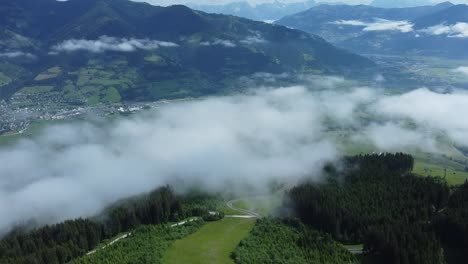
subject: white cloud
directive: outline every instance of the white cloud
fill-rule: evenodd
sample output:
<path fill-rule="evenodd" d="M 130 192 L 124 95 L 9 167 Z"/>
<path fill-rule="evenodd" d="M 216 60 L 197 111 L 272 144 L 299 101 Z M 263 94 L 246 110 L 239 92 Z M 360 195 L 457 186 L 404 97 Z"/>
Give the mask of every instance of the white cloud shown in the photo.
<path fill-rule="evenodd" d="M 437 151 L 437 135 L 443 134 L 459 145 L 468 146 L 468 123 L 464 120 L 468 109 L 468 93 L 461 91 L 446 94 L 420 89 L 402 94 L 388 95 L 371 87 L 342 87 L 346 79 L 318 77 L 302 78 L 307 85 L 274 89 L 258 88 L 244 95 L 214 97 L 165 105 L 154 111 L 107 123 L 97 124 L 86 122 L 50 127 L 36 138 L 24 140 L 13 146 L 0 149 L 0 225 L 0 230 L 20 221 L 35 218 L 42 223 L 50 223 L 70 218 L 93 215 L 111 202 L 170 183 L 199 184 L 210 190 L 222 190 L 227 187 L 232 191 L 239 189 L 239 184 L 247 184 L 260 188 L 274 178 L 292 183 L 307 175 L 314 175 L 324 163 L 339 158 L 340 142 L 332 132 L 350 131 L 346 137 L 360 143 L 370 144 L 381 151 L 405 151 L 416 149 L 432 152 Z M 289 78 L 292 76 L 258 73 L 256 78 L 275 79 Z"/>
<path fill-rule="evenodd" d="M 377 111 L 389 117 L 403 118 L 407 118 L 413 121 L 420 126 L 427 127 L 443 131 L 456 143 L 460 145 L 468 146 L 468 122 L 466 122 L 466 113 L 468 113 L 468 93 L 463 91 L 459 91 L 452 93 L 438 93 L 425 89 L 418 89 L 405 94 L 385 97 L 379 100 L 376 107 Z"/>
<path fill-rule="evenodd" d="M 429 152 L 437 152 L 437 145 L 433 136 L 427 131 L 416 129 L 416 130 L 407 128 L 401 123 L 388 122 L 383 124 L 372 124 L 364 129 L 363 128 L 362 134 L 358 134 L 355 138 L 360 144 L 368 144 L 370 140 L 379 150 L 389 152 L 395 152 L 411 149 L 417 149 Z"/>
<path fill-rule="evenodd" d="M 36 56 L 30 53 L 23 52 L 19 51 L 14 51 L 12 52 L 5 52 L 1 53 L 0 51 L 0 58 L 2 57 L 9 58 L 13 58 L 24 57 L 32 59 L 37 57 Z"/>
<path fill-rule="evenodd" d="M 216 45 L 223 46 L 229 48 L 233 48 L 237 46 L 235 43 L 229 40 L 216 39 L 212 41 L 209 41 L 201 42 L 200 45 L 205 46 L 212 46 Z"/>
<path fill-rule="evenodd" d="M 332 24 L 341 25 L 355 26 L 364 27 L 362 31 L 399 31 L 403 33 L 413 32 L 413 25 L 408 21 L 395 21 L 377 18 L 372 22 L 366 22 L 358 20 L 342 20 L 331 22 Z"/>
<path fill-rule="evenodd" d="M 0 148 L 0 176 L 0 230 L 24 219 L 35 218 L 41 223 L 48 223 L 76 217 L 93 215 L 110 203 L 122 198 L 138 194 L 175 181 L 187 184 L 200 184 L 210 190 L 220 190 L 228 185 L 231 191 L 236 191 L 236 184 L 250 184 L 259 188 L 275 177 L 292 183 L 302 177 L 318 171 L 325 162 L 333 160 L 338 156 L 333 144 L 323 138 L 320 123 L 319 109 L 312 95 L 304 87 L 292 87 L 282 89 L 262 90 L 250 95 L 212 98 L 195 101 L 176 103 L 164 106 L 153 113 L 118 121 L 108 126 L 85 123 L 57 126 L 47 129 L 38 139 L 26 140 L 11 148 Z"/>
<path fill-rule="evenodd" d="M 460 73 L 464 75 L 468 76 L 468 66 L 461 66 L 453 70 L 453 72 Z"/>
<path fill-rule="evenodd" d="M 468 38 L 468 23 L 460 22 L 457 23 L 452 25 L 448 25 L 442 24 L 426 28 L 426 29 L 421 30 L 421 32 L 432 35 L 446 35 L 447 37 L 460 38 Z"/>
<path fill-rule="evenodd" d="M 251 36 L 247 37 L 239 42 L 241 42 L 243 44 L 249 45 L 258 44 L 263 44 L 268 42 L 262 37 L 258 35 L 254 35 L 256 36 Z"/>
<path fill-rule="evenodd" d="M 174 43 L 162 41 L 145 39 L 138 39 L 130 38 L 132 39 L 110 37 L 106 36 L 102 36 L 96 40 L 74 39 L 68 40 L 56 45 L 51 48 L 52 53 L 65 52 L 71 52 L 75 51 L 84 50 L 95 53 L 101 53 L 107 51 L 132 52 L 139 49 L 144 50 L 150 50 L 157 49 L 163 47 L 177 47 L 178 45 Z"/>

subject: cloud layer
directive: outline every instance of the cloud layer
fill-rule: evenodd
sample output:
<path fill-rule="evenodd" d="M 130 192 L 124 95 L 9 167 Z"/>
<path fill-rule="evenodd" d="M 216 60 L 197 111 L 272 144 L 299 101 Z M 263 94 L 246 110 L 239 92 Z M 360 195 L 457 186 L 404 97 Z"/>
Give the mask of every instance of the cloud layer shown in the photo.
<path fill-rule="evenodd" d="M 205 41 L 200 43 L 200 45 L 205 46 L 222 46 L 228 48 L 233 48 L 237 46 L 235 43 L 229 40 L 217 39 L 216 39 L 212 41 Z"/>
<path fill-rule="evenodd" d="M 225 185 L 234 190 L 237 183 L 265 186 L 269 180 L 276 178 L 291 181 L 317 170 L 324 162 L 336 159 L 337 153 L 333 145 L 321 136 L 320 117 L 314 106 L 309 103 L 315 99 L 303 87 L 294 87 L 286 89 L 260 91 L 251 95 L 207 99 L 164 106 L 156 112 L 104 126 L 88 123 L 57 126 L 48 129 L 37 139 L 24 141 L 12 148 L 0 150 L 0 158 L 3 164 L 0 168 L 0 230 L 24 219 L 35 218 L 42 223 L 53 222 L 75 217 L 92 215 L 98 212 L 106 205 L 118 199 L 150 190 L 155 187 L 176 181 L 187 184 L 200 184 L 208 189 L 221 190 Z"/>
<path fill-rule="evenodd" d="M 136 39 L 118 38 L 105 36 L 101 36 L 99 39 L 95 40 L 75 39 L 67 40 L 63 42 L 52 47 L 51 50 L 53 53 L 66 52 L 71 52 L 76 51 L 83 50 L 95 53 L 101 53 L 107 51 L 128 52 L 132 52 L 138 50 L 152 50 L 157 49 L 163 47 L 175 47 L 179 46 L 175 43 L 155 40 L 143 39 Z"/>
<path fill-rule="evenodd" d="M 463 74 L 464 75 L 468 76 L 468 66 L 461 66 L 453 70 L 454 72 Z"/>
<path fill-rule="evenodd" d="M 468 94 L 464 92 L 441 93 L 420 89 L 402 94 L 386 95 L 385 91 L 367 87 L 336 88 L 344 83 L 342 78 L 306 78 L 307 85 L 273 89 L 259 88 L 244 95 L 217 97 L 168 104 L 149 112 L 111 122 L 84 122 L 50 127 L 36 138 L 24 140 L 13 146 L 0 149 L 0 176 L 0 231 L 16 223 L 33 218 L 42 223 L 51 223 L 71 218 L 96 214 L 110 203 L 122 198 L 148 191 L 160 185 L 175 183 L 185 185 L 198 184 L 210 190 L 222 190 L 228 186 L 231 191 L 243 188 L 244 184 L 261 188 L 274 179 L 293 183 L 305 176 L 315 175 L 319 179 L 318 170 L 324 163 L 337 160 L 340 154 L 342 136 L 354 144 L 371 145 L 382 151 L 405 151 L 412 148 L 436 153 L 439 144 L 437 138 L 442 135 L 458 145 L 468 146 L 468 123 L 464 121 L 468 109 Z M 285 77 L 263 73 L 253 77 L 270 79 Z"/>
<path fill-rule="evenodd" d="M 403 33 L 407 33 L 413 31 L 413 24 L 407 21 L 398 21 L 388 20 L 379 18 L 375 18 L 374 22 L 366 22 L 358 20 L 340 20 L 331 23 L 334 24 L 339 25 L 356 26 L 363 27 L 363 31 L 399 31 Z"/>
<path fill-rule="evenodd" d="M 14 51 L 10 52 L 0 52 L 0 58 L 14 58 L 23 57 L 32 59 L 36 58 L 36 56 L 30 53 L 19 51 Z"/>
<path fill-rule="evenodd" d="M 427 28 L 422 30 L 422 32 L 427 34 L 434 35 L 444 35 L 448 37 L 457 38 L 468 38 L 468 23 L 460 22 L 452 25 L 448 25 L 442 24 L 430 27 Z"/>

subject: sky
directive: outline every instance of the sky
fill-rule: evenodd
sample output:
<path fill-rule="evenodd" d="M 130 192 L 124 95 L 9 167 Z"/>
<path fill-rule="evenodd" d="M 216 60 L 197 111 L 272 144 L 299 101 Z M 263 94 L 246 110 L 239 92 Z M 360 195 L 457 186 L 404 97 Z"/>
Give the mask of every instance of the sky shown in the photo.
<path fill-rule="evenodd" d="M 225 4 L 225 3 L 242 1 L 244 0 L 134 0 L 132 1 L 147 2 L 156 5 L 160 5 L 167 6 L 165 5 L 184 4 L 189 4 L 187 3 L 196 4 Z M 330 2 L 352 4 L 368 4 L 372 3 L 372 0 L 316 0 L 316 2 Z M 274 2 L 276 0 L 245 0 L 254 5 L 264 3 Z M 304 2 L 305 0 L 277 0 L 285 3 Z M 452 3 L 468 4 L 468 0 L 451 0 Z M 447 0 L 430 0 L 435 3 L 444 2 Z M 392 0 L 387 0 L 390 2 L 395 2 Z"/>

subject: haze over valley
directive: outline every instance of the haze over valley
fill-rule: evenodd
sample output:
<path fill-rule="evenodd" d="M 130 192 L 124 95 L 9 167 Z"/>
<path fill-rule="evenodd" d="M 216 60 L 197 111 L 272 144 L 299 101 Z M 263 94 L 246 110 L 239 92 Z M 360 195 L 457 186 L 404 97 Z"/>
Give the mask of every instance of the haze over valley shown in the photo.
<path fill-rule="evenodd" d="M 0 263 L 417 263 L 464 263 L 468 249 L 468 123 L 464 120 L 468 109 L 468 6 L 462 3 L 411 1 L 342 2 L 302 1 L 203 3 L 186 2 L 170 5 L 163 1 L 146 3 L 126 0 L 17 0 L 0 3 L 0 221 Z"/>

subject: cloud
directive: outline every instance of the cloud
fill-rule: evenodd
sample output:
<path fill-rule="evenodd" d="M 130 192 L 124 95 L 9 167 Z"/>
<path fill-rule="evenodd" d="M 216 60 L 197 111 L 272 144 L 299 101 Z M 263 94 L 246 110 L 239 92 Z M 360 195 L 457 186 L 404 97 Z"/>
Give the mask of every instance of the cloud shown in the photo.
<path fill-rule="evenodd" d="M 1 57 L 8 58 L 14 58 L 23 57 L 32 59 L 36 58 L 36 56 L 30 53 L 18 51 L 14 51 L 12 52 L 6 52 L 0 53 L 0 59 Z"/>
<path fill-rule="evenodd" d="M 249 36 L 244 39 L 240 41 L 243 44 L 249 45 L 258 44 L 264 44 L 269 42 L 263 38 L 260 32 L 256 31 L 252 31 L 250 32 L 254 35 Z"/>
<path fill-rule="evenodd" d="M 468 36 L 468 23 L 460 22 L 457 23 L 452 25 L 448 25 L 442 24 L 426 28 L 426 29 L 421 30 L 421 32 L 431 35 L 446 35 L 447 37 L 458 38 L 467 38 Z"/>
<path fill-rule="evenodd" d="M 213 46 L 217 45 L 222 46 L 229 48 L 233 48 L 237 46 L 235 43 L 229 40 L 216 39 L 212 41 L 209 41 L 201 42 L 200 45 L 205 46 Z"/>
<path fill-rule="evenodd" d="M 157 49 L 163 47 L 176 47 L 179 45 L 175 43 L 162 41 L 145 39 L 138 39 L 130 38 L 132 39 L 110 37 L 106 36 L 102 36 L 95 40 L 75 39 L 67 40 L 63 42 L 52 47 L 51 50 L 52 53 L 67 52 L 72 52 L 76 51 L 83 50 L 95 53 L 101 53 L 107 51 L 130 52 L 138 50 L 152 50 Z"/>
<path fill-rule="evenodd" d="M 25 140 L 13 147 L 0 149 L 0 171 L 0 230 L 16 222 L 31 218 L 37 219 L 41 223 L 50 223 L 81 216 L 88 216 L 98 213 L 103 207 L 116 200 L 150 190 L 158 186 L 176 181 L 188 184 L 200 184 L 210 190 L 219 190 L 228 185 L 232 192 L 237 184 L 251 184 L 259 188 L 275 178 L 290 182 L 317 171 L 325 162 L 333 160 L 338 156 L 333 144 L 322 137 L 319 112 L 311 94 L 303 86 L 271 90 L 266 89 L 247 95 L 213 98 L 166 105 L 154 112 L 115 122 L 110 125 L 83 123 L 55 126 L 48 129 L 36 139 Z"/>
<path fill-rule="evenodd" d="M 293 184 L 306 176 L 315 175 L 317 181 L 321 178 L 318 172 L 324 163 L 339 160 L 343 140 L 356 144 L 370 145 L 377 151 L 402 151 L 419 150 L 439 153 L 440 134 L 458 145 L 468 146 L 468 123 L 464 121 L 468 109 L 468 92 L 437 93 L 423 88 L 401 94 L 387 95 L 385 91 L 369 87 L 343 86 L 349 81 L 335 77 L 301 77 L 305 85 L 276 88 L 256 88 L 239 95 L 216 97 L 166 104 L 150 111 L 112 121 L 84 122 L 52 126 L 36 137 L 26 139 L 13 146 L 0 148 L 0 225 L 3 230 L 18 222 L 34 218 L 40 223 L 52 223 L 70 218 L 92 216 L 114 201 L 144 192 L 165 184 L 203 186 L 208 190 L 241 190 L 247 185 L 260 189 L 273 179 Z M 279 80 L 293 78 L 289 75 L 258 73 L 254 78 Z"/>
<path fill-rule="evenodd" d="M 372 124 L 364 129 L 361 134 L 356 135 L 353 139 L 362 144 L 367 144 L 370 142 L 381 151 L 392 152 L 398 152 L 404 149 L 417 149 L 433 153 L 437 152 L 437 144 L 433 136 L 427 131 L 416 129 L 407 129 L 403 123 L 388 122 L 383 124 Z"/>
<path fill-rule="evenodd" d="M 453 70 L 453 72 L 460 73 L 464 75 L 468 76 L 468 67 L 466 66 L 461 66 Z"/>
<path fill-rule="evenodd" d="M 431 129 L 436 129 L 447 134 L 451 140 L 460 145 L 468 146 L 468 122 L 465 122 L 465 117 L 468 112 L 468 94 L 464 91 L 458 91 L 451 93 L 439 93 L 422 88 L 404 94 L 385 97 L 381 99 L 377 102 L 376 109 L 378 112 L 392 118 L 403 118 L 411 120 L 421 127 L 427 127 Z"/>
<path fill-rule="evenodd" d="M 377 18 L 372 22 L 365 22 L 358 20 L 342 20 L 331 22 L 332 24 L 341 25 L 355 26 L 364 27 L 362 31 L 399 31 L 403 33 L 413 32 L 413 25 L 408 21 L 395 21 Z"/>

